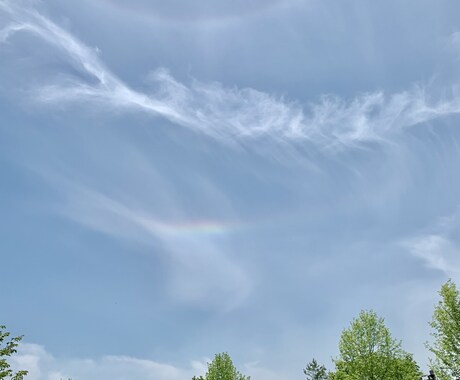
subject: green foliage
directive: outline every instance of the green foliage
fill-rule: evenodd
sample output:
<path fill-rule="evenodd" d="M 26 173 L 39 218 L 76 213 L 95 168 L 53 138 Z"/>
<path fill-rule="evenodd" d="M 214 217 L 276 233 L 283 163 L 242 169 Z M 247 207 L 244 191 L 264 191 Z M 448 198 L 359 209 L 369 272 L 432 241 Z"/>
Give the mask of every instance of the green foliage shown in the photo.
<path fill-rule="evenodd" d="M 10 367 L 10 365 L 7 360 L 10 357 L 17 352 L 16 348 L 21 340 L 22 336 L 17 337 L 9 338 L 10 334 L 6 329 L 7 328 L 1 324 L 0 329 L 0 379 L 22 380 L 24 376 L 29 372 L 25 371 L 19 371 L 15 373 L 13 371 Z"/>
<path fill-rule="evenodd" d="M 335 372 L 329 374 L 330 380 L 413 380 L 420 377 L 420 372 L 418 367 L 411 355 L 401 349 L 401 343 L 394 340 L 384 322 L 383 318 L 379 318 L 374 311 L 362 311 L 357 318 L 353 320 L 349 328 L 343 331 L 339 344 L 339 357 L 334 360 L 336 368 Z"/>
<path fill-rule="evenodd" d="M 427 347 L 435 354 L 434 367 L 438 376 L 442 379 L 460 378 L 460 294 L 455 284 L 450 280 L 442 286 L 440 292 L 441 299 L 435 308 L 432 320 L 430 324 L 434 331 L 432 334 L 434 341 L 433 345 Z"/>
<path fill-rule="evenodd" d="M 328 376 L 326 368 L 324 365 L 319 365 L 315 359 L 313 358 L 311 362 L 307 364 L 306 368 L 303 371 L 307 378 L 307 380 L 327 380 Z"/>
<path fill-rule="evenodd" d="M 245 376 L 238 372 L 235 367 L 230 357 L 227 353 L 219 353 L 221 354 L 216 354 L 214 360 L 210 363 L 208 363 L 208 369 L 206 374 L 204 378 L 202 376 L 198 377 L 193 377 L 193 380 L 250 380 L 250 376 Z"/>

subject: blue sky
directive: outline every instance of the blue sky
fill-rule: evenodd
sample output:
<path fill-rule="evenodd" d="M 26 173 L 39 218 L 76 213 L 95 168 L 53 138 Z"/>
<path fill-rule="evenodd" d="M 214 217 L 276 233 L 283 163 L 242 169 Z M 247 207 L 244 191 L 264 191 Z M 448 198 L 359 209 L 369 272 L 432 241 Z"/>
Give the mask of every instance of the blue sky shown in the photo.
<path fill-rule="evenodd" d="M 132 0 L 28 1 L 0 0 L 0 216 L 0 236 L 2 244 L 2 290 L 1 321 L 17 334 L 25 334 L 25 343 L 15 363 L 30 370 L 30 379 L 137 379 L 178 380 L 204 373 L 206 361 L 218 352 L 228 351 L 241 371 L 255 379 L 299 379 L 306 363 L 314 356 L 330 368 L 341 332 L 362 309 L 374 309 L 425 369 L 427 364 L 428 325 L 440 285 L 449 278 L 459 280 L 460 264 L 460 129 L 460 71 L 460 5 L 452 1 L 319 1 L 315 0 L 189 1 Z"/>

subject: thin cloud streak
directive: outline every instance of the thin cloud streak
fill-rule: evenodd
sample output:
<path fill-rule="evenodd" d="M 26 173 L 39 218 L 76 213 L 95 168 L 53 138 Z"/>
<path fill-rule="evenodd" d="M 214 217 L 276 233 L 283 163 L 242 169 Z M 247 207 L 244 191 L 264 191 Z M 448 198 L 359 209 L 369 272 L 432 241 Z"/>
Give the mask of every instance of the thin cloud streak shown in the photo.
<path fill-rule="evenodd" d="M 458 232 L 460 224 L 460 212 L 458 211 L 449 217 L 441 218 L 431 233 L 422 234 L 413 238 L 404 240 L 402 244 L 409 252 L 409 253 L 423 261 L 427 267 L 436 270 L 443 272 L 448 277 L 456 277 L 460 275 L 460 246 L 458 240 Z"/>
<path fill-rule="evenodd" d="M 10 36 L 14 34 L 19 31 L 27 29 L 27 25 L 16 24 L 12 23 L 7 26 L 0 31 L 0 42 L 6 42 Z"/>
<path fill-rule="evenodd" d="M 52 104 L 66 102 L 101 103 L 110 108 L 142 111 L 229 143 L 268 137 L 274 141 L 286 145 L 306 143 L 318 148 L 334 150 L 370 142 L 383 142 L 389 140 L 392 134 L 403 132 L 406 128 L 435 119 L 460 113 L 460 98 L 455 95 L 450 98 L 433 100 L 423 87 L 415 86 L 409 90 L 387 96 L 383 92 L 365 93 L 348 102 L 333 96 L 325 96 L 317 103 L 303 107 L 297 103 L 249 88 L 226 88 L 218 83 L 208 84 L 193 80 L 190 85 L 179 82 L 165 69 L 156 70 L 150 76 L 154 86 L 152 93 L 136 91 L 111 72 L 100 59 L 95 49 L 91 49 L 69 33 L 33 9 L 26 7 L 20 7 L 7 0 L 2 0 L 0 6 L 15 23 L 6 27 L 0 32 L 3 42 L 21 30 L 30 32 L 58 48 L 84 74 L 88 76 L 88 81 L 74 78 L 63 79 L 36 89 L 40 102 Z"/>

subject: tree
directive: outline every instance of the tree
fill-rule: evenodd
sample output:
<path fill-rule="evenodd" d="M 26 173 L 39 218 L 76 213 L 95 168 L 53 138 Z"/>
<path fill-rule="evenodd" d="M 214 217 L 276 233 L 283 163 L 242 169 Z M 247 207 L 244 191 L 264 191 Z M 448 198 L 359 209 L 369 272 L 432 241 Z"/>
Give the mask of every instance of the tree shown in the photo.
<path fill-rule="evenodd" d="M 374 311 L 361 311 L 358 317 L 352 321 L 350 327 L 342 332 L 339 344 L 339 356 L 335 361 L 336 370 L 329 375 L 332 380 L 413 380 L 419 378 L 421 374 L 417 365 L 410 354 L 404 351 L 401 347 L 401 343 L 394 340 L 384 322 L 383 318 L 379 318 Z"/>
<path fill-rule="evenodd" d="M 6 327 L 1 324 L 0 329 L 0 379 L 21 380 L 29 372 L 22 370 L 14 373 L 9 364 L 7 359 L 17 352 L 16 349 L 23 336 L 14 337 L 9 339 L 10 333 L 6 329 Z"/>
<path fill-rule="evenodd" d="M 433 345 L 428 345 L 429 350 L 434 353 L 435 359 L 433 365 L 438 375 L 442 378 L 450 379 L 455 378 L 460 378 L 460 294 L 455 284 L 449 279 L 441 288 L 440 293 L 441 299 L 435 308 L 432 320 L 430 324 L 434 331 L 431 335 L 435 338 Z"/>
<path fill-rule="evenodd" d="M 237 371 L 228 353 L 224 353 L 216 354 L 214 360 L 210 363 L 208 363 L 208 369 L 206 374 L 204 378 L 202 376 L 198 377 L 193 377 L 193 380 L 250 380 L 250 377 L 243 375 Z"/>
<path fill-rule="evenodd" d="M 306 376 L 308 380 L 327 380 L 328 376 L 326 368 L 324 365 L 319 365 L 315 359 L 313 358 L 311 362 L 307 364 L 306 368 L 303 371 Z"/>

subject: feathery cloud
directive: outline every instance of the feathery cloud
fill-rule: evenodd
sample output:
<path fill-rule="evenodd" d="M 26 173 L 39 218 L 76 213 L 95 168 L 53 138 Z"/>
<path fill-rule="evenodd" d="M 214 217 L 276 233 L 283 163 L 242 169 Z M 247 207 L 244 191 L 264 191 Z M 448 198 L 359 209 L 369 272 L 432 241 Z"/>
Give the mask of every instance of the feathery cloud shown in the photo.
<path fill-rule="evenodd" d="M 100 58 L 96 49 L 91 49 L 68 32 L 32 8 L 3 0 L 0 7 L 14 21 L 0 32 L 3 42 L 19 31 L 27 31 L 56 47 L 87 79 L 70 77 L 45 84 L 35 90 L 39 101 L 50 104 L 70 102 L 97 103 L 113 108 L 145 112 L 226 142 L 245 141 L 268 137 L 275 142 L 285 144 L 301 143 L 321 149 L 339 149 L 369 142 L 383 142 L 394 134 L 403 132 L 406 128 L 438 118 L 460 113 L 460 99 L 455 94 L 449 98 L 433 99 L 424 87 L 418 86 L 396 94 L 386 95 L 382 92 L 366 93 L 348 101 L 332 96 L 323 96 L 319 102 L 303 107 L 295 101 L 291 101 L 249 88 L 226 88 L 218 83 L 204 83 L 195 80 L 188 84 L 178 82 L 166 69 L 158 69 L 150 75 L 153 87 L 152 92 L 144 92 L 133 89 L 109 70 Z"/>

